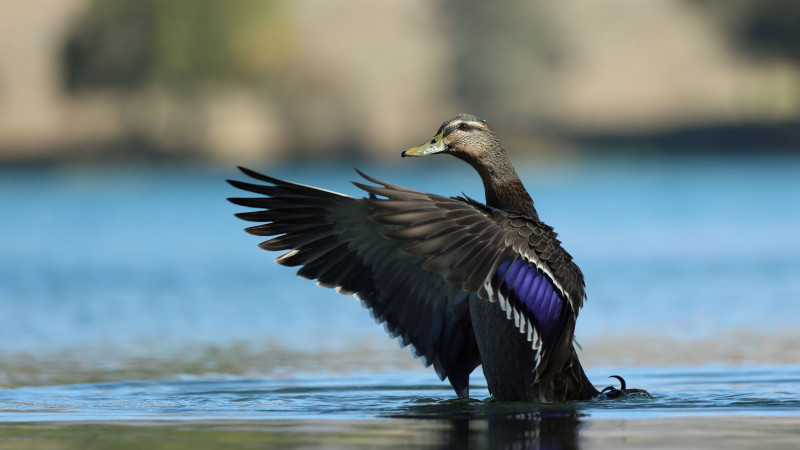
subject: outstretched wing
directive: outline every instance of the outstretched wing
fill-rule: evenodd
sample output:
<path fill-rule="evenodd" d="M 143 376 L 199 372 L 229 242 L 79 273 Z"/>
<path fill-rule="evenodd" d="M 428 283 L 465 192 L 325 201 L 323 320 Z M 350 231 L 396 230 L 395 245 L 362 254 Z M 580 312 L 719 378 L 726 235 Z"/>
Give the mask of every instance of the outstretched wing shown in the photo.
<path fill-rule="evenodd" d="M 488 207 L 470 199 L 442 197 L 378 181 L 361 173 L 365 178 L 379 186 L 355 183 L 372 197 L 366 201 L 377 212 L 371 220 L 394 227 L 384 236 L 406 242 L 402 249 L 407 255 L 422 259 L 421 267 L 432 272 L 440 273 L 447 282 L 488 301 L 497 302 L 520 331 L 526 334 L 533 350 L 537 352 L 537 374 L 543 372 L 549 351 L 565 339 L 572 340 L 570 321 L 574 322 L 585 297 L 583 276 L 571 257 L 561 246 L 552 228 L 532 218 Z"/>
<path fill-rule="evenodd" d="M 301 277 L 317 280 L 319 285 L 334 288 L 342 294 L 355 294 L 370 310 L 376 320 L 384 324 L 391 335 L 398 338 L 403 346 L 411 345 L 415 355 L 421 357 L 425 366 L 432 365 L 441 379 L 447 377 L 459 396 L 468 395 L 469 374 L 481 363 L 469 313 L 469 293 L 448 282 L 438 274 L 423 268 L 424 257 L 406 254 L 402 250 L 408 243 L 383 237 L 397 227 L 371 221 L 370 217 L 381 212 L 370 201 L 351 197 L 325 190 L 281 180 L 241 168 L 246 175 L 269 184 L 265 185 L 228 180 L 233 186 L 263 196 L 247 198 L 230 198 L 233 203 L 261 210 L 236 214 L 243 220 L 266 223 L 245 229 L 251 234 L 274 237 L 260 244 L 261 249 L 286 252 L 275 260 L 285 266 L 301 266 L 297 273 Z"/>

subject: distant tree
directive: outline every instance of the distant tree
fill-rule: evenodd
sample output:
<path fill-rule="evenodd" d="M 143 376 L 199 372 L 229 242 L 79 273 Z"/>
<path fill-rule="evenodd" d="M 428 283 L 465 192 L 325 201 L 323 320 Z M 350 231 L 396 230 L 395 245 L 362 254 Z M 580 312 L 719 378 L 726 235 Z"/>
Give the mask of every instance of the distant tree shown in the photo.
<path fill-rule="evenodd" d="M 520 2 L 504 0 L 493 2 L 474 0 L 439 0 L 440 15 L 451 41 L 448 47 L 452 49 L 451 61 L 452 69 L 448 71 L 454 96 L 471 112 L 489 117 L 496 123 L 502 123 L 518 132 L 529 128 L 539 115 L 549 93 L 547 85 L 548 71 L 558 64 L 563 52 L 553 19 L 545 3 L 535 2 Z"/>
<path fill-rule="evenodd" d="M 154 32 L 156 25 L 156 10 L 152 1 L 121 0 L 112 2 L 94 1 L 85 17 L 80 19 L 67 39 L 64 50 L 65 85 L 72 90 L 97 86 L 119 86 L 134 87 L 144 83 L 153 67 L 155 55 L 156 39 Z"/>
<path fill-rule="evenodd" d="M 240 0 L 233 2 L 214 0 L 94 0 L 83 18 L 77 22 L 64 47 L 65 83 L 70 90 L 101 86 L 136 87 L 153 82 L 187 85 L 205 81 L 244 81 L 265 78 L 288 54 L 288 45 L 291 37 L 290 26 L 281 16 L 281 1 Z"/>
<path fill-rule="evenodd" d="M 715 14 L 723 19 L 730 37 L 740 50 L 755 56 L 761 56 L 785 58 L 800 63 L 800 1 L 792 0 L 689 0 L 713 10 Z"/>

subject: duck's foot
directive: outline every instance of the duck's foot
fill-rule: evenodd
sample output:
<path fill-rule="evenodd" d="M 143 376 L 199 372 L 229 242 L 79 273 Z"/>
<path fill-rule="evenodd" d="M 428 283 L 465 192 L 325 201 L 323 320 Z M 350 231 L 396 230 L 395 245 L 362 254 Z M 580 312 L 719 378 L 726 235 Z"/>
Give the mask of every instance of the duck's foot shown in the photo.
<path fill-rule="evenodd" d="M 628 398 L 651 398 L 651 395 L 646 390 L 633 388 L 628 390 L 625 380 L 621 376 L 613 375 L 608 378 L 615 378 L 619 380 L 621 384 L 620 388 L 618 389 L 612 386 L 608 386 L 601 391 L 597 396 L 597 398 L 607 399 Z"/>

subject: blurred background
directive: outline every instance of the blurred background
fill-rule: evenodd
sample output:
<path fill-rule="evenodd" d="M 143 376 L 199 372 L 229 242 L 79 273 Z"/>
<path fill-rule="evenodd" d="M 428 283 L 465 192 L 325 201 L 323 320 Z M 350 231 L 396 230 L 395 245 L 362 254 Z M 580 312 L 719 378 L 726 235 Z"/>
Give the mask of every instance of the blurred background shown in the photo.
<path fill-rule="evenodd" d="M 222 180 L 235 176 L 234 165 L 250 165 L 275 175 L 354 194 L 352 165 L 388 181 L 450 195 L 482 196 L 481 186 L 470 168 L 454 160 L 399 161 L 399 152 L 430 137 L 443 120 L 465 111 L 487 118 L 511 154 L 545 221 L 554 225 L 586 274 L 589 297 L 577 329 L 589 365 L 787 364 L 799 362 L 800 276 L 800 44 L 800 3 L 790 1 L 724 0 L 591 0 L 532 2 L 312 0 L 0 0 L 0 364 L 0 385 L 140 378 L 209 373 L 282 376 L 319 369 L 418 368 L 407 350 L 399 350 L 355 303 L 297 278 L 257 248 L 224 198 L 238 194 Z"/>
<path fill-rule="evenodd" d="M 0 3 L 0 162 L 7 164 L 121 160 L 187 160 L 219 163 L 268 162 L 290 159 L 358 157 L 386 160 L 435 129 L 444 119 L 464 110 L 485 116 L 515 152 L 545 153 L 592 152 L 598 147 L 637 150 L 742 152 L 796 149 L 800 140 L 800 29 L 800 7 L 791 1 L 722 0 L 670 0 L 648 3 L 626 0 L 484 4 L 480 2 L 265 1 L 169 0 L 34 0 Z"/>

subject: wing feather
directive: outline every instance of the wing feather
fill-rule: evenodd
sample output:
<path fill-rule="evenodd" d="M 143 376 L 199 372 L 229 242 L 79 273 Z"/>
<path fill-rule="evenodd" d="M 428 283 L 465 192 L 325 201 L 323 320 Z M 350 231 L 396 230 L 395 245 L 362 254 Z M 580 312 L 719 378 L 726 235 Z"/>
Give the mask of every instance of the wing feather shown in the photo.
<path fill-rule="evenodd" d="M 465 388 L 469 374 L 480 362 L 469 316 L 468 300 L 472 295 L 491 302 L 499 302 L 508 317 L 530 342 L 540 364 L 536 371 L 540 374 L 547 360 L 547 350 L 566 338 L 567 321 L 576 319 L 585 297 L 583 276 L 550 227 L 533 218 L 488 207 L 469 198 L 448 198 L 382 182 L 358 172 L 374 185 L 353 183 L 369 194 L 369 198 L 359 199 L 295 183 L 291 183 L 243 169 L 244 173 L 271 185 L 231 182 L 234 186 L 266 197 L 231 199 L 234 203 L 263 210 L 238 214 L 242 219 L 265 223 L 247 229 L 253 234 L 273 237 L 260 245 L 266 250 L 290 250 L 276 260 L 281 264 L 300 267 L 298 275 L 318 280 L 318 284 L 347 293 L 355 292 L 377 320 L 385 324 L 387 331 L 404 345 L 411 344 L 415 354 L 434 367 L 440 376 L 449 378 L 457 392 Z"/>
<path fill-rule="evenodd" d="M 384 324 L 390 335 L 397 338 L 403 346 L 411 345 L 415 356 L 420 357 L 426 365 L 432 365 L 442 380 L 447 376 L 459 396 L 468 393 L 469 374 L 481 363 L 469 315 L 469 295 L 447 281 L 439 274 L 423 268 L 424 258 L 404 254 L 402 250 L 411 239 L 427 236 L 431 233 L 449 237 L 458 236 L 458 229 L 443 218 L 434 218 L 426 224 L 422 220 L 438 208 L 428 199 L 402 187 L 386 185 L 387 192 L 404 192 L 411 197 L 395 206 L 408 206 L 410 200 L 417 205 L 380 220 L 374 220 L 379 211 L 365 199 L 358 199 L 333 192 L 281 180 L 246 169 L 239 168 L 247 175 L 270 185 L 230 181 L 233 186 L 265 197 L 231 198 L 236 204 L 261 210 L 236 214 L 244 220 L 264 223 L 247 228 L 248 233 L 271 238 L 259 244 L 262 249 L 273 251 L 288 251 L 275 260 L 282 265 L 299 266 L 298 276 L 316 280 L 320 286 L 336 288 L 342 294 L 355 294 L 369 309 L 375 319 Z M 398 229 L 391 221 L 416 223 L 418 228 L 401 231 L 396 240 L 385 237 Z M 380 208 L 392 207 L 392 200 L 387 200 Z"/>
<path fill-rule="evenodd" d="M 565 339 L 573 339 L 564 331 L 573 329 L 565 326 L 567 320 L 575 320 L 585 298 L 583 276 L 568 253 L 562 248 L 552 228 L 533 218 L 488 207 L 468 198 L 447 198 L 405 188 L 395 189 L 390 185 L 370 178 L 379 187 L 356 183 L 370 195 L 368 202 L 378 213 L 370 218 L 375 222 L 392 224 L 395 228 L 386 237 L 407 241 L 403 251 L 408 255 L 424 259 L 423 268 L 442 274 L 446 281 L 487 301 L 500 301 L 507 316 L 521 332 L 526 334 L 537 354 L 537 361 L 547 362 L 547 350 Z M 426 201 L 435 208 L 421 206 Z M 505 262 L 512 265 L 500 267 Z"/>

